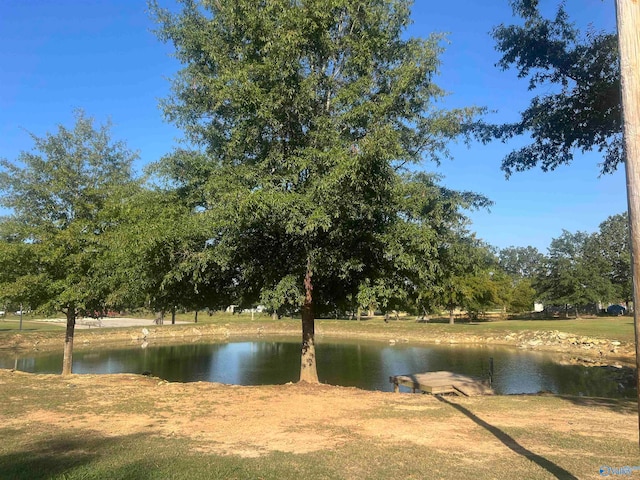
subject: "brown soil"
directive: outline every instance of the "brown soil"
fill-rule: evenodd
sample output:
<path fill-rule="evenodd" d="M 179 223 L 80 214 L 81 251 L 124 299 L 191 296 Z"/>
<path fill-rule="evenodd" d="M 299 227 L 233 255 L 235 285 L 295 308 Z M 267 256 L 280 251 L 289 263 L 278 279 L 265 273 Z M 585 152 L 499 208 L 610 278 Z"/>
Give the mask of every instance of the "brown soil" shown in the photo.
<path fill-rule="evenodd" d="M 90 430 L 107 437 L 141 433 L 163 437 L 176 437 L 194 441 L 201 452 L 256 457 L 276 451 L 298 454 L 340 447 L 361 437 L 372 439 L 379 443 L 427 446 L 443 452 L 464 452 L 498 461 L 505 456 L 515 455 L 514 444 L 538 455 L 553 454 L 547 439 L 568 434 L 574 437 L 606 438 L 614 431 L 618 441 L 636 442 L 637 424 L 631 403 L 612 408 L 606 399 L 561 399 L 551 396 L 481 397 L 435 397 L 427 395 L 397 394 L 323 385 L 293 384 L 275 386 L 243 387 L 200 382 L 187 384 L 169 383 L 156 378 L 133 375 L 34 375 L 0 369 L 0 389 L 26 382 L 41 383 L 51 398 L 72 394 L 82 399 L 81 403 L 68 402 L 54 407 L 22 411 L 20 415 L 0 415 L 0 423 L 7 429 L 30 429 L 38 425 L 62 429 Z M 513 428 L 533 431 L 523 440 L 507 441 L 501 436 Z M 20 403 L 28 399 L 23 397 L 9 399 Z"/>

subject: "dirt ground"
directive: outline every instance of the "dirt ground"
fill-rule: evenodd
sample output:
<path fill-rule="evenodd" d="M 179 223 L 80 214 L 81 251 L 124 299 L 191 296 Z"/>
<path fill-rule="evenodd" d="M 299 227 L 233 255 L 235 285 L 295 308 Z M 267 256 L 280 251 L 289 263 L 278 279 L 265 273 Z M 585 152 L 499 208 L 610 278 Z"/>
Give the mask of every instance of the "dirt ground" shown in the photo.
<path fill-rule="evenodd" d="M 247 387 L 204 382 L 190 383 L 172 383 L 156 378 L 137 375 L 36 375 L 0 369 L 0 426 L 13 432 L 58 431 L 112 438 L 141 435 L 162 439 L 179 439 L 190 443 L 194 453 L 256 460 L 273 455 L 323 455 L 338 451 L 360 451 L 387 446 L 394 451 L 415 450 L 421 459 L 432 456 L 443 469 L 484 466 L 485 474 L 477 478 L 510 478 L 511 468 L 521 478 L 601 478 L 601 466 L 639 466 L 637 405 L 633 401 L 541 395 L 462 397 L 363 391 L 355 388 L 322 385 L 294 384 Z M 167 330 L 148 325 L 152 321 L 144 320 L 137 330 L 87 328 L 76 337 L 76 346 L 90 348 L 103 342 L 129 340 L 133 342 L 188 339 L 255 333 L 253 325 L 236 331 L 225 326 L 180 326 Z M 54 346 L 53 338 L 33 335 L 13 337 L 12 347 L 40 348 Z M 289 326 L 273 325 L 259 328 L 258 334 L 289 333 Z M 458 475 L 454 474 L 411 478 L 476 478 L 471 475 Z M 586 344 L 568 345 L 555 343 L 551 348 L 563 347 L 572 352 Z M 533 339 L 525 337 L 512 340 L 529 343 Z M 461 335 L 456 341 L 469 340 Z M 601 347 L 610 352 L 610 344 Z"/>
<path fill-rule="evenodd" d="M 599 459 L 584 451 L 612 438 L 625 448 L 612 457 L 610 450 L 605 460 L 614 465 L 640 464 L 640 457 L 630 455 L 638 437 L 635 403 L 596 399 L 561 398 L 554 396 L 436 397 L 428 395 L 376 392 L 326 385 L 294 384 L 252 387 L 202 383 L 170 383 L 156 378 L 133 375 L 35 375 L 0 369 L 0 388 L 9 393 L 9 404 L 28 406 L 18 415 L 0 413 L 0 424 L 9 429 L 32 429 L 36 426 L 52 429 L 90 431 L 105 437 L 141 434 L 192 441 L 196 452 L 254 458 L 276 452 L 299 454 L 338 449 L 362 440 L 391 445 L 403 444 L 406 448 L 423 447 L 447 455 L 453 452 L 469 461 L 495 462 L 526 461 L 542 473 L 531 478 L 598 478 Z M 49 405 L 29 409 L 29 396 L 40 386 L 48 391 Z M 564 476 L 563 461 L 569 466 L 582 461 L 583 474 Z"/>
<path fill-rule="evenodd" d="M 157 325 L 154 319 L 123 317 L 111 317 L 102 319 L 86 318 L 80 318 L 77 320 L 75 328 L 81 330 L 101 327 L 118 328 L 135 327 L 139 326 L 144 327 L 156 327 Z M 56 318 L 54 319 L 38 319 L 37 322 L 42 323 L 51 323 L 58 324 L 62 326 L 66 325 L 66 319 Z M 181 321 L 176 321 L 176 325 L 186 324 L 189 322 Z M 170 324 L 171 322 L 170 318 L 165 318 L 165 324 Z"/>

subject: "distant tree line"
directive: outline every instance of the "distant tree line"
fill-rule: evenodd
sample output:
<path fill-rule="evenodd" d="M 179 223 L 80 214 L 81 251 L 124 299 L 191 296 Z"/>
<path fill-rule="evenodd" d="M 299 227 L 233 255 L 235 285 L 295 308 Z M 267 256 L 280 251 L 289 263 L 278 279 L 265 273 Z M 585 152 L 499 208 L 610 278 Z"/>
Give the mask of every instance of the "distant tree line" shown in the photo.
<path fill-rule="evenodd" d="M 628 218 L 626 212 L 611 216 L 601 223 L 598 231 L 590 234 L 578 231 L 574 233 L 564 230 L 561 236 L 552 239 L 546 256 L 531 247 L 521 248 L 513 247 L 501 250 L 499 254 L 501 267 L 512 277 L 528 283 L 534 290 L 536 300 L 545 304 L 563 307 L 567 313 L 570 308 L 577 316 L 581 307 L 591 306 L 594 311 L 615 303 L 629 305 L 632 300 L 632 283 L 631 260 L 629 250 Z"/>

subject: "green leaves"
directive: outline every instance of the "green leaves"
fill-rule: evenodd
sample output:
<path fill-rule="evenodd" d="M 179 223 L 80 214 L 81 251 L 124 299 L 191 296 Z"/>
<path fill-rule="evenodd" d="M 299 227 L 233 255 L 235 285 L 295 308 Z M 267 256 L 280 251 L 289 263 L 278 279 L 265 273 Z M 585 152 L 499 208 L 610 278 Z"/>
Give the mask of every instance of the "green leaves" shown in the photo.
<path fill-rule="evenodd" d="M 476 130 L 485 141 L 495 138 L 505 140 L 525 134 L 531 136 L 532 143 L 509 154 L 502 162 L 502 169 L 508 178 L 514 171 L 523 171 L 539 165 L 544 171 L 555 169 L 559 165 L 571 163 L 575 150 L 584 152 L 594 150 L 604 152 L 604 160 L 601 165 L 602 173 L 612 173 L 623 160 L 622 145 L 622 124 L 620 98 L 620 77 L 618 63 L 617 36 L 613 33 L 589 31 L 585 37 L 570 23 L 562 2 L 554 19 L 544 18 L 539 11 L 537 1 L 513 0 L 514 13 L 524 18 L 524 26 L 497 26 L 492 33 L 502 57 L 497 65 L 504 69 L 515 67 L 520 78 L 529 78 L 529 89 L 543 88 L 545 93 L 533 98 L 519 121 L 500 125 L 479 125 Z"/>
<path fill-rule="evenodd" d="M 34 152 L 21 152 L 16 162 L 0 159 L 0 181 L 3 186 L 0 196 L 0 201 L 3 206 L 10 209 L 24 222 L 36 227 L 64 229 L 76 219 L 93 219 L 109 194 L 109 187 L 131 181 L 131 164 L 137 155 L 128 150 L 124 144 L 110 141 L 108 124 L 96 130 L 93 126 L 93 120 L 80 111 L 76 111 L 76 124 L 72 131 L 60 125 L 56 134 L 47 133 L 43 138 L 31 135 L 34 142 Z"/>
<path fill-rule="evenodd" d="M 617 215 L 609 218 L 601 224 L 600 231 L 590 235 L 583 232 L 573 233 L 566 231 L 559 237 L 552 240 L 545 269 L 539 275 L 535 286 L 545 300 L 558 304 L 582 305 L 591 303 L 627 301 L 631 299 L 631 269 L 628 245 L 628 228 L 626 215 Z"/>
<path fill-rule="evenodd" d="M 441 111 L 434 104 L 445 93 L 432 81 L 439 66 L 442 37 L 405 38 L 404 31 L 410 20 L 408 0 L 266 0 L 262 2 L 240 0 L 233 2 L 183 2 L 182 12 L 172 13 L 152 4 L 160 38 L 173 44 L 183 67 L 173 82 L 173 96 L 162 103 L 166 116 L 184 129 L 189 139 L 202 148 L 202 153 L 176 152 L 162 161 L 158 171 L 168 177 L 168 184 L 198 205 L 211 233 L 205 253 L 233 274 L 231 282 L 238 301 L 249 304 L 260 301 L 273 309 L 284 307 L 295 310 L 303 300 L 303 282 L 308 266 L 313 276 L 313 300 L 316 313 L 355 306 L 365 292 L 386 308 L 391 302 L 410 304 L 437 269 L 437 245 L 451 230 L 462 231 L 465 220 L 460 209 L 487 206 L 486 198 L 467 192 L 454 192 L 441 187 L 431 175 L 403 175 L 406 166 L 446 155 L 446 142 L 462 133 L 464 125 L 479 112 L 475 108 Z"/>
<path fill-rule="evenodd" d="M 131 164 L 136 157 L 123 143 L 112 141 L 109 132 L 109 125 L 94 129 L 92 119 L 77 111 L 74 129 L 59 126 L 56 134 L 47 133 L 43 138 L 32 135 L 35 149 L 31 152 L 22 152 L 14 163 L 5 159 L 0 162 L 0 182 L 3 186 L 0 196 L 2 205 L 11 209 L 12 215 L 0 223 L 3 240 L 0 244 L 1 281 L 3 295 L 13 301 L 23 303 L 50 313 L 70 309 L 89 314 L 103 310 L 107 294 L 105 278 L 96 275 L 96 269 L 109 247 L 103 242 L 105 232 L 113 227 L 113 220 L 104 215 L 105 207 L 132 184 Z"/>
<path fill-rule="evenodd" d="M 541 270 L 545 261 L 545 256 L 534 247 L 529 246 L 525 247 L 514 247 L 512 246 L 499 250 L 499 264 L 504 272 L 516 281 L 523 279 L 533 279 Z"/>

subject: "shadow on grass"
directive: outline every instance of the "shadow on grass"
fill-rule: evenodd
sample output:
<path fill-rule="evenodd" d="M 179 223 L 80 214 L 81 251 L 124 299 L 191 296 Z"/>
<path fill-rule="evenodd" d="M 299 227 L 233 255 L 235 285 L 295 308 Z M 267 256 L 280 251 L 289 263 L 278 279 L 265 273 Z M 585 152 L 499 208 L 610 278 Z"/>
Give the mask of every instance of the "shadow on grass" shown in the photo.
<path fill-rule="evenodd" d="M 617 399 L 593 397 L 568 396 L 557 396 L 578 406 L 586 407 L 607 408 L 617 413 L 626 414 L 637 415 L 638 410 L 636 401 L 629 399 Z"/>
<path fill-rule="evenodd" d="M 14 332 L 18 333 L 23 332 L 29 332 L 42 331 L 42 329 L 37 327 L 25 327 L 24 325 L 21 331 L 18 326 L 7 326 L 0 324 L 0 332 Z"/>
<path fill-rule="evenodd" d="M 87 478 L 87 471 L 95 471 L 97 463 L 107 457 L 107 465 L 100 466 L 108 469 L 109 478 L 127 478 L 146 479 L 155 478 L 151 463 L 132 458 L 109 466 L 109 457 L 119 457 L 123 444 L 128 445 L 135 444 L 143 439 L 141 434 L 121 437 L 101 437 L 92 432 L 77 434 L 67 432 L 54 436 L 49 436 L 10 453 L 0 455 L 0 477 L 4 480 L 45 480 L 55 478 Z M 10 430 L 3 430 L 2 435 L 5 439 L 12 436 Z"/>
<path fill-rule="evenodd" d="M 437 400 L 449 405 L 462 413 L 478 425 L 491 433 L 507 447 L 515 453 L 528 459 L 559 479 L 568 480 L 578 480 L 575 476 L 565 469 L 545 458 L 529 450 L 520 444 L 512 437 L 498 428 L 481 419 L 469 410 L 458 404 L 449 401 L 442 396 L 436 395 Z"/>

